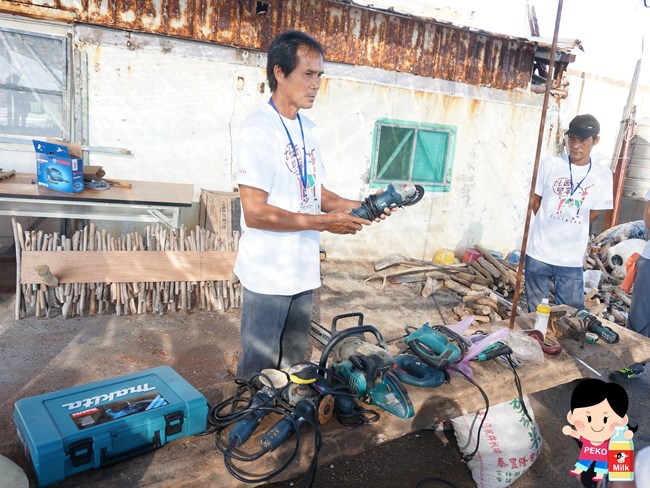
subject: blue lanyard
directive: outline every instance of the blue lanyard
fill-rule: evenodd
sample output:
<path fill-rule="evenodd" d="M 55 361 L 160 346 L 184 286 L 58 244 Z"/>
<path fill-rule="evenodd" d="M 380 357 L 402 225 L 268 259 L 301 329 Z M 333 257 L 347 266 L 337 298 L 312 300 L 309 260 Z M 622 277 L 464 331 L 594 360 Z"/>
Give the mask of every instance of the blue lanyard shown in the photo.
<path fill-rule="evenodd" d="M 573 185 L 572 170 L 572 165 L 570 156 L 567 158 L 569 159 L 570 179 L 570 185 L 571 189 L 570 196 L 571 198 L 577 189 L 578 189 L 588 176 L 591 169 L 592 162 L 590 157 L 588 172 L 587 170 L 587 172 L 580 182 L 579 182 L 574 189 Z"/>
<path fill-rule="evenodd" d="M 298 119 L 299 124 L 302 138 L 303 148 L 303 155 L 302 166 L 296 149 L 289 131 L 271 97 L 269 100 L 270 104 L 274 109 L 278 115 L 287 135 L 293 151 L 298 167 L 300 177 L 302 184 L 303 189 L 307 189 L 307 171 L 306 152 L 306 148 L 303 128 L 300 116 L 299 114 L 296 114 Z"/>

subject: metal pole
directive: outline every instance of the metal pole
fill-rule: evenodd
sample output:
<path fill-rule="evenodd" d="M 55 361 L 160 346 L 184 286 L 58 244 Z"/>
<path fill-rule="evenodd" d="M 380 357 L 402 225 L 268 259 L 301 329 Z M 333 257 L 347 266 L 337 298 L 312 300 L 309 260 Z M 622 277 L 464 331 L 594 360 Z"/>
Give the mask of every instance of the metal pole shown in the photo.
<path fill-rule="evenodd" d="M 627 171 L 628 153 L 635 126 L 635 111 L 634 100 L 641 68 L 642 57 L 637 62 L 620 125 L 615 148 L 615 151 L 612 159 L 611 168 L 614 174 L 613 201 L 613 209 L 606 211 L 603 231 L 608 229 L 617 224 L 622 194 L 622 189 Z M 641 55 L 643 55 L 643 45 L 642 43 Z"/>
<path fill-rule="evenodd" d="M 558 0 L 558 5 L 554 33 L 549 61 L 549 66 L 548 75 L 545 88 L 544 97 L 539 129 L 537 147 L 535 157 L 534 166 L 529 195 L 529 199 L 522 243 L 514 293 L 510 318 L 509 327 L 513 329 L 516 316 L 516 310 L 519 297 L 519 293 L 524 262 L 529 228 L 532 211 L 532 206 L 534 199 L 536 182 L 542 143 L 544 135 L 545 123 L 549 97 L 555 69 L 555 62 L 557 45 L 563 0 Z"/>

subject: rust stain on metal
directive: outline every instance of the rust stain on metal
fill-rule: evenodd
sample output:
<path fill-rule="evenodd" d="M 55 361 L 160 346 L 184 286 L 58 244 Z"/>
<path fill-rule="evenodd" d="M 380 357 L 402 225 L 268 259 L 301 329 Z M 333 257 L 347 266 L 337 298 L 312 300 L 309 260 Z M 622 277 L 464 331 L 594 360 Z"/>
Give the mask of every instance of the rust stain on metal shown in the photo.
<path fill-rule="evenodd" d="M 21 15 L 55 19 L 72 18 L 78 22 L 238 47 L 249 50 L 266 50 L 272 38 L 278 33 L 288 29 L 304 30 L 320 40 L 326 46 L 326 58 L 330 61 L 377 68 L 508 90 L 527 88 L 530 82 L 536 45 L 530 41 L 456 27 L 452 25 L 375 9 L 351 5 L 344 1 L 326 0 L 51 0 L 45 9 L 39 0 L 3 1 L 3 8 Z"/>

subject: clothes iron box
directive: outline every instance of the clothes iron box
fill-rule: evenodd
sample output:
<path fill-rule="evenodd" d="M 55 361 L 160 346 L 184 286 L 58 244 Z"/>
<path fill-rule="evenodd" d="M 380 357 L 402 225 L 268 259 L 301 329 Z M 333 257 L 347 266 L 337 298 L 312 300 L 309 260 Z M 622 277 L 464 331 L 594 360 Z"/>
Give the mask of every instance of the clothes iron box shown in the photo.
<path fill-rule="evenodd" d="M 171 367 L 162 366 L 135 373 L 22 399 L 16 402 L 13 415 L 19 441 L 34 468 L 39 486 L 44 486 L 61 481 L 70 476 L 88 469 L 102 467 L 157 448 L 175 439 L 204 432 L 207 428 L 208 408 L 206 399 Z"/>
<path fill-rule="evenodd" d="M 37 185 L 54 190 L 69 193 L 78 193 L 84 191 L 83 167 L 83 161 L 81 151 L 81 146 L 78 144 L 58 143 L 36 140 L 32 140 L 36 153 L 37 175 Z"/>

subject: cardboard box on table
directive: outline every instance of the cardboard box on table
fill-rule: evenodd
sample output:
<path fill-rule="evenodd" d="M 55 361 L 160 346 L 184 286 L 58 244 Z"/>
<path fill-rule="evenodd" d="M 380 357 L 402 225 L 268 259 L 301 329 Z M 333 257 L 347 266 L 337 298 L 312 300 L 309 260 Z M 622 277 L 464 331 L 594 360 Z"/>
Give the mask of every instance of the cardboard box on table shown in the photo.
<path fill-rule="evenodd" d="M 84 192 L 83 163 L 81 146 L 77 143 L 66 143 L 59 141 L 48 141 L 32 140 L 36 152 L 37 178 L 37 185 L 53 190 L 70 193 Z"/>

